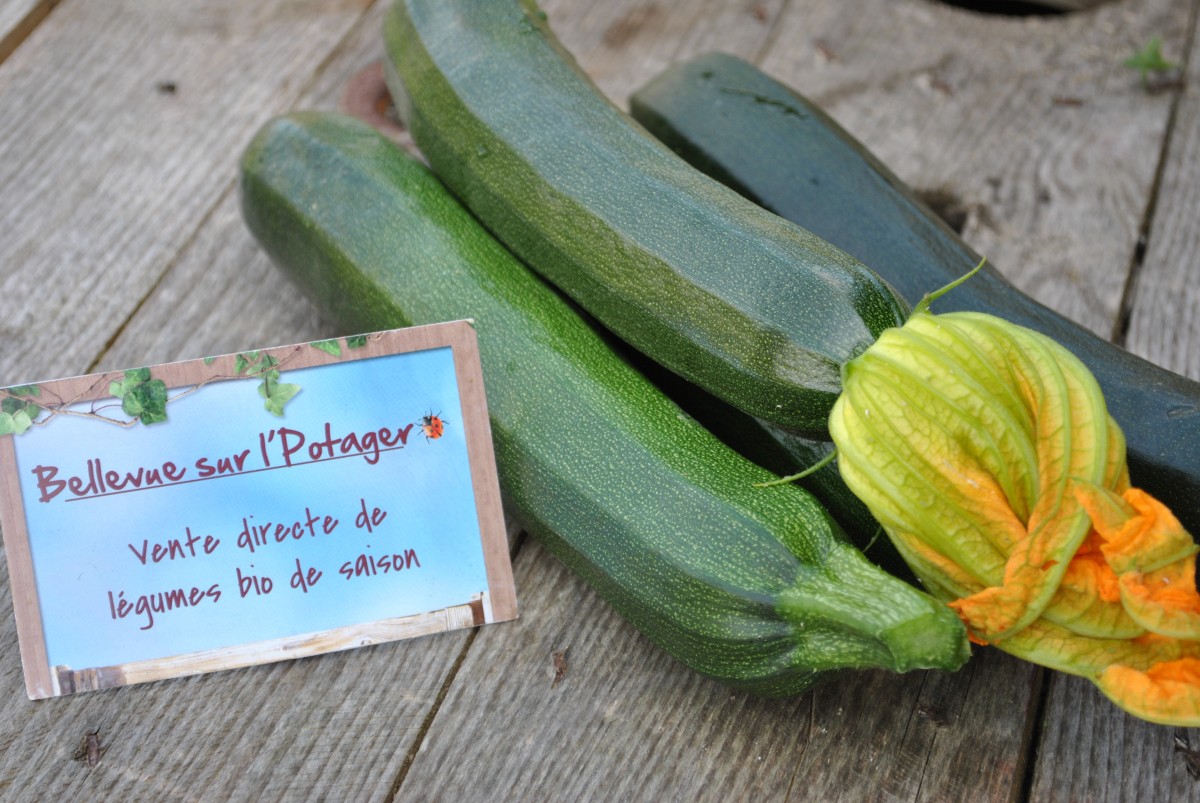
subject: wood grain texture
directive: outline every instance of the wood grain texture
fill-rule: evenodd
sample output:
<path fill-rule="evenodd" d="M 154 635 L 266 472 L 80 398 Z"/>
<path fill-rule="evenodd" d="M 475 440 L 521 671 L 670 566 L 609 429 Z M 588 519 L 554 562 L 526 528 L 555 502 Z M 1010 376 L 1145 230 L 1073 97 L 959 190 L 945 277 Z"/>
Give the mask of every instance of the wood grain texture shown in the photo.
<path fill-rule="evenodd" d="M 1093 684 L 1083 679 L 1055 673 L 1051 678 L 1050 693 L 1044 717 L 1044 728 L 1037 750 L 1038 758 L 1030 798 L 1037 801 L 1094 801 L 1101 803 L 1124 801 L 1200 801 L 1200 780 L 1189 775 L 1184 755 L 1176 750 L 1174 739 L 1178 733 L 1200 751 L 1200 729 L 1176 729 L 1147 723 L 1124 714 L 1105 699 Z"/>
<path fill-rule="evenodd" d="M 1004 799 L 1014 796 L 1021 780 L 1011 761 L 1021 761 L 1024 730 L 1004 731 L 983 720 L 993 708 L 974 704 L 981 695 L 1005 705 L 1009 697 L 994 690 L 1027 685 L 1033 669 L 994 652 L 975 657 L 967 670 L 954 674 L 923 672 L 900 675 L 883 672 L 848 673 L 804 695 L 782 701 L 751 697 L 697 676 L 652 645 L 539 545 L 530 541 L 517 556 L 516 576 L 522 595 L 522 620 L 502 629 L 481 630 L 399 792 L 409 799 L 537 799 L 544 795 L 566 800 L 745 800 Z M 566 652 L 566 673 L 555 683 L 554 654 Z M 468 748 L 478 760 L 464 763 L 461 757 Z"/>
<path fill-rule="evenodd" d="M 1113 331 L 1155 172 L 1171 104 L 1169 95 L 1148 95 L 1122 61 L 1153 35 L 1163 35 L 1171 52 L 1180 52 L 1190 4 L 1169 0 L 1128 0 L 1069 15 L 1025 18 L 984 15 L 925 0 L 862 0 L 854 3 L 792 4 L 781 18 L 760 67 L 819 103 L 913 188 L 949 192 L 968 213 L 964 237 L 1018 285 L 1041 301 L 1108 338 Z"/>
<path fill-rule="evenodd" d="M 17 382 L 85 372 L 128 315 L 149 294 L 169 263 L 235 176 L 232 156 L 267 114 L 294 104 L 318 65 L 361 14 L 365 0 L 330 3 L 270 3 L 208 2 L 180 5 L 115 1 L 64 3 L 39 26 L 36 37 L 0 67 L 0 143 L 0 183 L 15 200 L 0 209 L 0 252 L 22 269 L 6 274 L 0 287 L 0 334 L 8 346 L 0 360 L 0 375 Z"/>
<path fill-rule="evenodd" d="M 1132 292 L 1132 311 L 1125 346 L 1138 354 L 1194 379 L 1200 379 L 1200 230 L 1197 211 L 1200 207 L 1200 59 L 1197 55 L 1200 39 L 1194 15 L 1189 64 L 1163 168 L 1151 226 L 1147 234 L 1146 254 Z M 1200 415 L 1200 409 L 1180 413 Z"/>
<path fill-rule="evenodd" d="M 146 302 L 124 321 L 97 361 L 97 370 L 111 370 L 213 354 L 231 353 L 277 343 L 309 341 L 352 334 L 323 319 L 309 301 L 271 263 L 248 232 L 242 219 L 236 189 L 237 159 L 254 134 L 273 115 L 287 110 L 283 108 L 263 108 L 242 132 L 235 147 L 218 157 L 222 180 L 218 203 L 202 218 L 191 220 L 194 230 L 187 242 L 163 267 L 163 273 Z M 382 58 L 382 17 L 388 3 L 378 1 L 354 24 L 323 66 L 315 55 L 304 65 L 314 74 L 288 79 L 289 83 L 307 83 L 307 90 L 290 104 L 295 108 L 336 110 L 346 82 L 366 66 Z"/>

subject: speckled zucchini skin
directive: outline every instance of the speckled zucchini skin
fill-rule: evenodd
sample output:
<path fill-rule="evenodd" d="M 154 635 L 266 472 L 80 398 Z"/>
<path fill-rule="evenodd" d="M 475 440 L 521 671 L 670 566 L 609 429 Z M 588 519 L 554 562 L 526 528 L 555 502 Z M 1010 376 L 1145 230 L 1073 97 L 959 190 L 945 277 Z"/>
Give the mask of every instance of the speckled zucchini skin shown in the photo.
<path fill-rule="evenodd" d="M 388 79 L 401 117 L 438 176 L 508 248 L 636 349 L 741 410 L 793 429 L 823 434 L 840 386 L 840 366 L 872 343 L 880 331 L 903 321 L 907 308 L 884 282 L 842 251 L 765 211 L 688 166 L 604 98 L 562 49 L 533 5 L 515 0 L 399 0 L 384 21 Z"/>
<path fill-rule="evenodd" d="M 774 695 L 800 692 L 829 670 L 859 666 L 955 668 L 968 656 L 964 630 L 949 608 L 871 565 L 852 547 L 813 497 L 798 487 L 754 488 L 754 483 L 774 476 L 736 455 L 675 405 L 616 354 L 568 302 L 521 265 L 462 208 L 427 169 L 372 130 L 348 118 L 312 113 L 278 119 L 259 132 L 242 159 L 242 207 L 247 224 L 264 249 L 332 319 L 351 332 L 468 318 L 475 321 L 500 479 L 507 510 L 651 639 L 691 668 L 739 688 Z"/>
<path fill-rule="evenodd" d="M 981 259 L 894 174 L 819 108 L 739 58 L 714 52 L 673 67 L 633 96 L 630 108 L 637 119 L 689 162 L 774 212 L 811 230 L 862 259 L 912 302 L 968 272 Z M 1189 531 L 1200 538 L 1200 384 L 1156 366 L 1101 338 L 1020 292 L 987 264 L 979 274 L 937 301 L 937 312 L 976 311 L 993 314 L 1048 335 L 1080 358 L 1100 382 L 1110 413 L 1125 432 L 1132 481 L 1168 505 Z"/>

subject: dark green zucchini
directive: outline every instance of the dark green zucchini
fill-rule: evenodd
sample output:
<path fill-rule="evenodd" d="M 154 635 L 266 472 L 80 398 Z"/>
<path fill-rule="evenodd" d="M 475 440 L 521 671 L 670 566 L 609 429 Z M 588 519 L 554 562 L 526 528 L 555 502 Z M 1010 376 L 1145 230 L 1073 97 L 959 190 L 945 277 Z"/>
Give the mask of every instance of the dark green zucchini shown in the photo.
<path fill-rule="evenodd" d="M 816 106 L 742 60 L 723 54 L 709 54 L 672 67 L 630 99 L 633 116 L 686 160 L 767 209 L 793 221 L 846 250 L 872 268 L 912 302 L 964 274 L 979 262 L 979 257 L 893 173 Z M 1132 480 L 1168 505 L 1192 534 L 1200 535 L 1200 385 L 1130 354 L 1024 295 L 988 265 L 977 276 L 938 300 L 938 311 L 971 310 L 990 313 L 1046 334 L 1068 348 L 1086 364 L 1101 384 L 1111 414 L 1125 432 Z"/>
<path fill-rule="evenodd" d="M 242 159 L 241 192 L 244 220 L 268 254 L 346 332 L 470 318 L 476 325 L 498 468 L 507 511 L 589 582 L 641 631 L 689 667 L 734 686 L 765 694 L 791 694 L 806 688 L 826 670 L 874 665 L 901 671 L 917 667 L 956 668 L 968 656 L 963 627 L 949 608 L 871 565 L 852 547 L 812 496 L 798 487 L 756 488 L 754 483 L 773 476 L 738 456 L 668 400 L 616 353 L 570 305 L 507 252 L 460 206 L 429 171 L 370 128 L 349 118 L 309 112 L 275 120 L 256 136 Z"/>
<path fill-rule="evenodd" d="M 866 348 L 883 329 L 902 323 L 907 308 L 883 281 L 838 249 L 746 201 L 677 158 L 604 98 L 562 49 L 531 2 L 516 0 L 399 0 L 384 20 L 388 79 L 400 116 L 437 175 L 508 248 L 637 350 L 740 409 L 792 429 L 824 434 L 829 410 L 840 391 L 840 366 Z"/>

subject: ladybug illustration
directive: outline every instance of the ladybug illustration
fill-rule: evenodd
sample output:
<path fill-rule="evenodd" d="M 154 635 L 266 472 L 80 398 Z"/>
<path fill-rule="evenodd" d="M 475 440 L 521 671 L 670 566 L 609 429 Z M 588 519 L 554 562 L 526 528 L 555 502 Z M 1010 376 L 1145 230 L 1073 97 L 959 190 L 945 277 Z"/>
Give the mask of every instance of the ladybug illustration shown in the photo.
<path fill-rule="evenodd" d="M 440 414 L 429 413 L 421 418 L 420 422 L 420 426 L 427 440 L 435 440 L 439 438 L 443 435 L 445 423 L 440 417 Z"/>

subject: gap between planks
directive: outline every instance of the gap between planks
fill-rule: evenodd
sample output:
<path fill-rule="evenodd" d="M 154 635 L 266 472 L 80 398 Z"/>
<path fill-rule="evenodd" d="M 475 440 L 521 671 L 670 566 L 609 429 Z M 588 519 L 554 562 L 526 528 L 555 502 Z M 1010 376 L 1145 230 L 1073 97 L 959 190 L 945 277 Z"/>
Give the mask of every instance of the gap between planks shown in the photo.
<path fill-rule="evenodd" d="M 427 737 L 479 634 L 481 625 L 471 629 L 453 663 L 449 669 L 413 740 L 410 745 L 391 785 L 386 803 L 394 803 L 398 800 L 404 783 L 413 764 L 423 747 Z M 512 545 L 509 551 L 510 561 L 515 564 L 518 556 L 529 539 L 529 534 L 510 520 L 508 536 Z"/>
<path fill-rule="evenodd" d="M 5 11 L 5 16 L 13 15 L 7 18 L 0 17 L 0 65 L 25 41 L 61 0 L 24 0 L 15 11 Z"/>
<path fill-rule="evenodd" d="M 429 731 L 438 715 L 445 700 L 478 635 L 479 627 L 475 627 L 468 634 L 454 662 L 447 673 L 409 748 L 392 784 L 387 799 L 387 803 L 392 803 L 398 799 L 402 786 L 417 755 L 421 750 Z M 514 552 L 519 551 L 519 543 Z"/>

